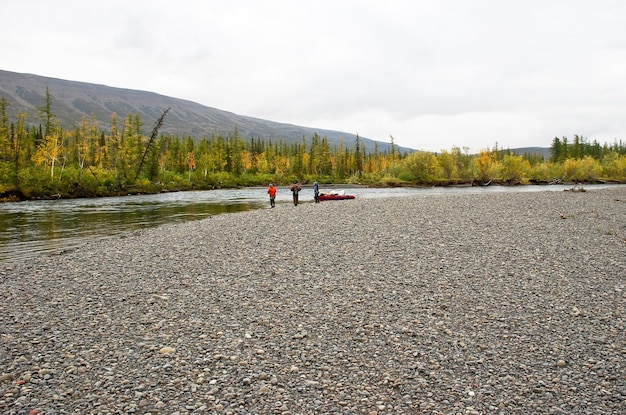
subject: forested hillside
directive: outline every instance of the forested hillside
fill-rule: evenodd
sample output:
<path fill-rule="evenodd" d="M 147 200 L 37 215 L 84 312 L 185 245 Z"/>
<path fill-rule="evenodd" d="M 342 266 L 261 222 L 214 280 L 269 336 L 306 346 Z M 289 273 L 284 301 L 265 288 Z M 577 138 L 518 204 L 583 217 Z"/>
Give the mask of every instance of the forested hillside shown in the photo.
<path fill-rule="evenodd" d="M 312 137 L 315 133 L 328 138 L 330 145 L 337 145 L 341 141 L 353 145 L 357 132 L 342 132 L 319 128 L 298 126 L 239 115 L 186 100 L 165 96 L 154 93 L 58 79 L 28 74 L 22 74 L 0 70 L 0 97 L 4 96 L 10 105 L 6 112 L 13 118 L 20 112 L 26 112 L 31 115 L 27 121 L 31 125 L 41 122 L 38 110 L 43 104 L 47 90 L 49 91 L 56 118 L 61 126 L 68 128 L 80 124 L 83 116 L 95 119 L 98 127 L 105 130 L 109 127 L 111 114 L 115 113 L 121 117 L 131 114 L 138 115 L 146 126 L 152 126 L 165 109 L 170 108 L 166 122 L 161 129 L 163 133 L 181 136 L 191 136 L 199 139 L 213 135 L 226 135 L 237 129 L 239 136 L 244 139 L 280 140 L 289 144 L 302 141 L 302 137 Z M 368 150 L 373 151 L 375 141 L 364 137 L 360 137 L 361 142 Z M 390 150 L 390 142 L 378 142 L 378 148 L 382 151 Z M 411 151 L 401 147 L 400 151 Z"/>
<path fill-rule="evenodd" d="M 106 126 L 94 115 L 83 115 L 70 125 L 62 124 L 56 111 L 67 111 L 66 107 L 59 107 L 50 90 L 46 88 L 40 105 L 32 110 L 16 109 L 6 97 L 0 95 L 0 200 L 88 197 L 223 187 L 266 185 L 270 183 L 285 184 L 292 182 L 359 183 L 375 186 L 442 186 L 464 184 L 474 185 L 579 182 L 626 182 L 626 146 L 622 141 L 609 143 L 589 142 L 582 136 L 554 138 L 549 158 L 530 150 L 524 153 L 496 148 L 483 150 L 475 155 L 457 147 L 437 153 L 400 151 L 391 140 L 387 149 L 380 148 L 376 142 L 369 148 L 357 134 L 352 141 L 340 139 L 336 143 L 317 131 L 290 142 L 277 137 L 243 137 L 237 125 L 230 131 L 199 136 L 181 135 L 165 131 L 174 109 L 168 107 L 152 116 L 149 123 L 138 114 L 109 112 Z"/>

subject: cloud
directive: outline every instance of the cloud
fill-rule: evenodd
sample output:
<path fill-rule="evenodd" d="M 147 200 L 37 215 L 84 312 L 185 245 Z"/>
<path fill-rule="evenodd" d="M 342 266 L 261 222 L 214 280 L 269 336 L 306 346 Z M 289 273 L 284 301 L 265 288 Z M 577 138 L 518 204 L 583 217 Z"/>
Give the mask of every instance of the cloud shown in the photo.
<path fill-rule="evenodd" d="M 625 137 L 626 124 L 622 121 L 625 107 L 626 36 L 621 26 L 626 17 L 626 6 L 620 1 L 507 1 L 484 0 L 400 1 L 332 1 L 300 2 L 277 0 L 192 1 L 69 1 L 9 0 L 3 4 L 4 16 L 15 16 L 0 27 L 0 35 L 11 40 L 6 48 L 3 69 L 127 88 L 147 90 L 242 114 L 287 123 L 344 131 L 387 142 L 392 134 L 399 145 L 436 151 L 456 146 L 477 149 L 493 146 L 497 142 L 501 147 L 549 146 L 553 137 L 578 134 L 602 142 Z"/>

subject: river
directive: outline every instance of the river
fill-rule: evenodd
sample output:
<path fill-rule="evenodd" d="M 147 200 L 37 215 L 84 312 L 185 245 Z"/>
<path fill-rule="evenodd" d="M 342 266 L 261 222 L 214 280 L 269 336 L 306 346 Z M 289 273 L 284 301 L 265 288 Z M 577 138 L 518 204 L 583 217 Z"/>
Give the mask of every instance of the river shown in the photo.
<path fill-rule="evenodd" d="M 269 207 L 269 200 L 265 188 L 227 189 L 163 193 L 154 195 L 142 195 L 89 199 L 53 200 L 0 203 L 0 262 L 31 257 L 74 248 L 93 238 L 109 237 L 126 231 L 158 226 L 164 224 L 203 219 L 215 215 Z M 433 188 L 399 188 L 381 189 L 361 187 L 341 187 L 346 194 L 353 194 L 358 198 L 400 197 L 414 195 L 460 194 L 507 192 L 562 191 L 573 186 L 561 185 L 539 186 L 508 186 Z M 291 196 L 288 188 L 283 187 L 278 190 L 277 201 L 278 207 L 291 204 Z M 312 203 L 312 188 L 306 187 L 301 194 L 301 202 Z M 602 185 L 589 185 L 584 188 L 595 188 L 608 187 Z M 351 203 L 333 201 L 324 203 Z"/>

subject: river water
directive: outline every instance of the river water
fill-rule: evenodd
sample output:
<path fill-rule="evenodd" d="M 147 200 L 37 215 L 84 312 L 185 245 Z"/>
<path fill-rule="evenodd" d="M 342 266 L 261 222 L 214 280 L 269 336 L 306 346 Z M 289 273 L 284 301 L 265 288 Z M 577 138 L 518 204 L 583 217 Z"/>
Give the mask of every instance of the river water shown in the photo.
<path fill-rule="evenodd" d="M 243 189 L 224 189 L 204 191 L 195 191 L 90 199 L 55 200 L 0 203 L 0 262 L 70 249 L 80 245 L 93 238 L 109 237 L 126 231 L 158 226 L 164 224 L 203 219 L 215 215 L 269 207 L 269 200 L 265 188 L 247 188 Z M 572 185 L 529 186 L 508 186 L 436 188 L 402 188 L 380 189 L 360 187 L 341 187 L 346 194 L 352 194 L 359 198 L 401 197 L 412 195 L 461 194 L 505 192 L 561 191 L 571 189 Z M 291 204 L 291 195 L 288 188 L 279 188 L 277 196 L 277 206 Z M 301 197 L 302 203 L 312 203 L 312 188 L 304 188 Z M 350 201 L 331 201 L 326 203 L 350 203 Z M 585 188 L 599 188 L 607 186 L 593 185 Z"/>

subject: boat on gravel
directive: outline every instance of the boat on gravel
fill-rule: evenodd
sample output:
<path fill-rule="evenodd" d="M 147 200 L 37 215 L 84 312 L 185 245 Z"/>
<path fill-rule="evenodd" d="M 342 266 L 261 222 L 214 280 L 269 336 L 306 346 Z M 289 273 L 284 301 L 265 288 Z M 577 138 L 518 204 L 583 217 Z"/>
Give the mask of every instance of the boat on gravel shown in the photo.
<path fill-rule="evenodd" d="M 344 194 L 346 193 L 342 190 L 343 191 L 323 191 L 319 193 L 319 201 L 338 200 L 342 200 L 355 199 L 355 195 Z"/>

